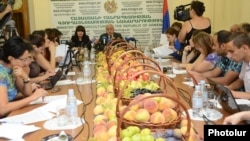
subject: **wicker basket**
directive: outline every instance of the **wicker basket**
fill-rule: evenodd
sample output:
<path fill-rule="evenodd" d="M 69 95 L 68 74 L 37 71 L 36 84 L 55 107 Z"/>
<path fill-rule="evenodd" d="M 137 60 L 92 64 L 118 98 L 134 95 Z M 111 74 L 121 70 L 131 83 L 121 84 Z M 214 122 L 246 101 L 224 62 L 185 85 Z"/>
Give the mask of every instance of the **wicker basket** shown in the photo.
<path fill-rule="evenodd" d="M 143 70 L 136 73 L 132 76 L 124 83 L 123 87 L 120 88 L 119 84 L 117 90 L 118 95 L 118 97 L 117 95 L 118 100 L 117 104 L 120 104 L 120 100 L 121 101 L 123 105 L 128 105 L 128 103 L 134 98 L 125 98 L 123 97 L 124 93 L 124 91 L 132 80 L 137 77 L 145 73 L 147 73 L 151 75 L 152 76 L 156 75 L 160 77 L 159 78 L 158 80 L 154 80 L 160 87 L 163 93 L 168 93 L 169 95 L 167 87 L 170 86 L 171 89 L 172 87 L 172 92 L 178 100 L 179 99 L 180 99 L 178 91 L 173 81 L 160 71 L 150 69 L 152 70 Z"/>
<path fill-rule="evenodd" d="M 117 140 L 120 141 L 121 139 L 121 129 L 123 129 L 129 126 L 137 126 L 142 129 L 143 128 L 149 128 L 153 132 L 157 130 L 171 129 L 175 128 L 179 126 L 182 118 L 181 117 L 183 113 L 181 112 L 184 111 L 187 117 L 188 122 L 187 127 L 187 131 L 185 136 L 183 137 L 186 138 L 190 135 L 189 134 L 191 126 L 191 122 L 190 117 L 188 113 L 187 109 L 179 100 L 174 97 L 170 96 L 166 94 L 154 94 L 156 95 L 152 95 L 144 97 L 140 99 L 138 99 L 129 104 L 128 106 L 121 111 L 120 112 L 119 107 L 118 105 L 116 113 L 118 121 L 117 130 Z M 155 97 L 164 97 L 176 102 L 176 107 L 174 110 L 176 111 L 177 115 L 176 119 L 172 121 L 164 123 L 155 124 L 148 122 L 142 122 L 130 121 L 123 118 L 126 112 L 134 105 L 146 99 L 150 98 L 154 98 Z"/>
<path fill-rule="evenodd" d="M 119 92 L 120 86 L 120 82 L 122 81 L 126 81 L 125 79 L 123 80 L 119 79 L 118 81 L 118 77 L 122 78 L 121 77 L 121 75 L 128 74 L 128 70 L 129 71 L 136 68 L 140 67 L 144 70 L 149 70 L 160 71 L 160 68 L 158 64 L 153 64 L 156 66 L 154 66 L 150 64 L 140 63 L 142 64 L 138 64 L 132 65 L 124 69 L 122 66 L 124 65 L 121 65 L 117 68 L 113 77 L 113 87 L 115 96 L 117 97 Z M 150 58 L 144 58 L 146 60 Z M 141 57 L 137 57 L 135 58 L 139 58 Z M 128 62 L 127 60 L 126 62 Z"/>
<path fill-rule="evenodd" d="M 107 44 L 106 49 L 105 47 L 104 54 L 105 52 L 106 56 L 110 56 L 112 53 L 113 52 L 117 50 L 117 49 L 121 50 L 119 49 L 123 49 L 125 50 L 129 48 L 130 49 L 135 49 L 135 47 L 133 46 L 130 45 L 132 44 L 128 44 L 125 40 L 121 39 L 117 39 L 119 40 L 113 40 Z"/>
<path fill-rule="evenodd" d="M 141 51 L 134 49 L 130 50 L 125 50 L 125 52 L 124 52 L 118 56 L 115 60 L 111 60 L 112 55 L 108 57 L 107 61 L 108 65 L 108 70 L 110 75 L 111 73 L 111 72 L 116 70 L 116 66 L 114 66 L 114 64 L 127 55 L 128 56 L 130 56 L 130 58 L 126 58 L 127 60 L 138 56 L 142 56 L 145 57 L 145 56 Z M 125 59 L 124 61 L 126 61 Z"/>

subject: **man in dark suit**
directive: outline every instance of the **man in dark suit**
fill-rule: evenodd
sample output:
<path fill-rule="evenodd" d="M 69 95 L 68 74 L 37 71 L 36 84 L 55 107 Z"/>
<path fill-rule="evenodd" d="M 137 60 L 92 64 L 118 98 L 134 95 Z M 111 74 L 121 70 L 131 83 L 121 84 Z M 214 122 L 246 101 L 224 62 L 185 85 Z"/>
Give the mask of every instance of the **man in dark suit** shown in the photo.
<path fill-rule="evenodd" d="M 122 35 L 119 33 L 115 32 L 114 26 L 111 24 L 107 24 L 106 27 L 106 33 L 101 34 L 99 38 L 99 41 L 98 42 L 104 45 L 105 45 L 110 41 L 116 39 L 123 39 Z"/>

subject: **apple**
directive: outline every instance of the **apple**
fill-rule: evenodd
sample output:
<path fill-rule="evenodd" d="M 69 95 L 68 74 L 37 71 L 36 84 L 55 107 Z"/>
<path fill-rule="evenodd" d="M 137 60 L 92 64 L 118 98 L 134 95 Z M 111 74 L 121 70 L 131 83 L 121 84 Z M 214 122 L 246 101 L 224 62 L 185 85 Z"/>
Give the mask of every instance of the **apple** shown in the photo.
<path fill-rule="evenodd" d="M 140 134 L 145 135 L 151 135 L 151 130 L 149 128 L 145 128 L 141 130 Z"/>

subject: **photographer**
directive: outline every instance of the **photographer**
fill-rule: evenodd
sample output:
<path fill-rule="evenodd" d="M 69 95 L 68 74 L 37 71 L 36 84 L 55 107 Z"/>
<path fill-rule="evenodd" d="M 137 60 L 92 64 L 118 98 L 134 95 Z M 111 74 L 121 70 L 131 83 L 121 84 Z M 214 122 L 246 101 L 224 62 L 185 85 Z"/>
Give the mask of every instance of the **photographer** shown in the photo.
<path fill-rule="evenodd" d="M 190 17 L 191 19 L 187 21 L 184 22 L 182 28 L 179 33 L 178 38 L 178 39 L 182 44 L 187 45 L 190 43 L 188 42 L 190 39 L 194 30 L 200 30 L 210 34 L 211 32 L 211 26 L 210 19 L 202 16 L 205 11 L 205 7 L 203 2 L 197 1 L 192 1 L 191 6 L 189 12 Z"/>

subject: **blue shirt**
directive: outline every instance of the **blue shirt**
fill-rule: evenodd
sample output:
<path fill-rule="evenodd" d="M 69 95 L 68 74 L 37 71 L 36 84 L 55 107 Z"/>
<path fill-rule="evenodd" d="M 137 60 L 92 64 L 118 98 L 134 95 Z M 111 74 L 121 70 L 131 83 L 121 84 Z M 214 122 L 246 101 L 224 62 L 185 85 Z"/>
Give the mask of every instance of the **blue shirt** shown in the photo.
<path fill-rule="evenodd" d="M 216 62 L 215 66 L 221 69 L 221 76 L 224 76 L 227 71 L 233 71 L 239 73 L 240 73 L 242 65 L 242 62 L 235 62 L 227 57 L 226 56 L 222 56 L 224 57 L 220 57 L 222 58 Z"/>
<path fill-rule="evenodd" d="M 181 61 L 181 57 L 182 57 L 180 53 L 181 47 L 181 42 L 180 44 L 179 40 L 176 40 L 174 43 L 174 48 L 177 50 L 169 55 L 171 55 L 176 59 L 180 61 Z"/>
<path fill-rule="evenodd" d="M 12 70 L 8 68 L 1 64 L 0 65 L 0 86 L 5 86 L 7 89 L 8 95 L 8 99 L 9 101 L 13 101 L 16 98 L 17 94 L 17 89 L 15 85 L 15 80 L 12 74 Z"/>
<path fill-rule="evenodd" d="M 209 53 L 205 59 L 206 61 L 211 62 L 214 66 L 218 60 L 220 60 L 221 57 L 219 56 L 215 53 L 210 53 L 210 55 Z"/>

